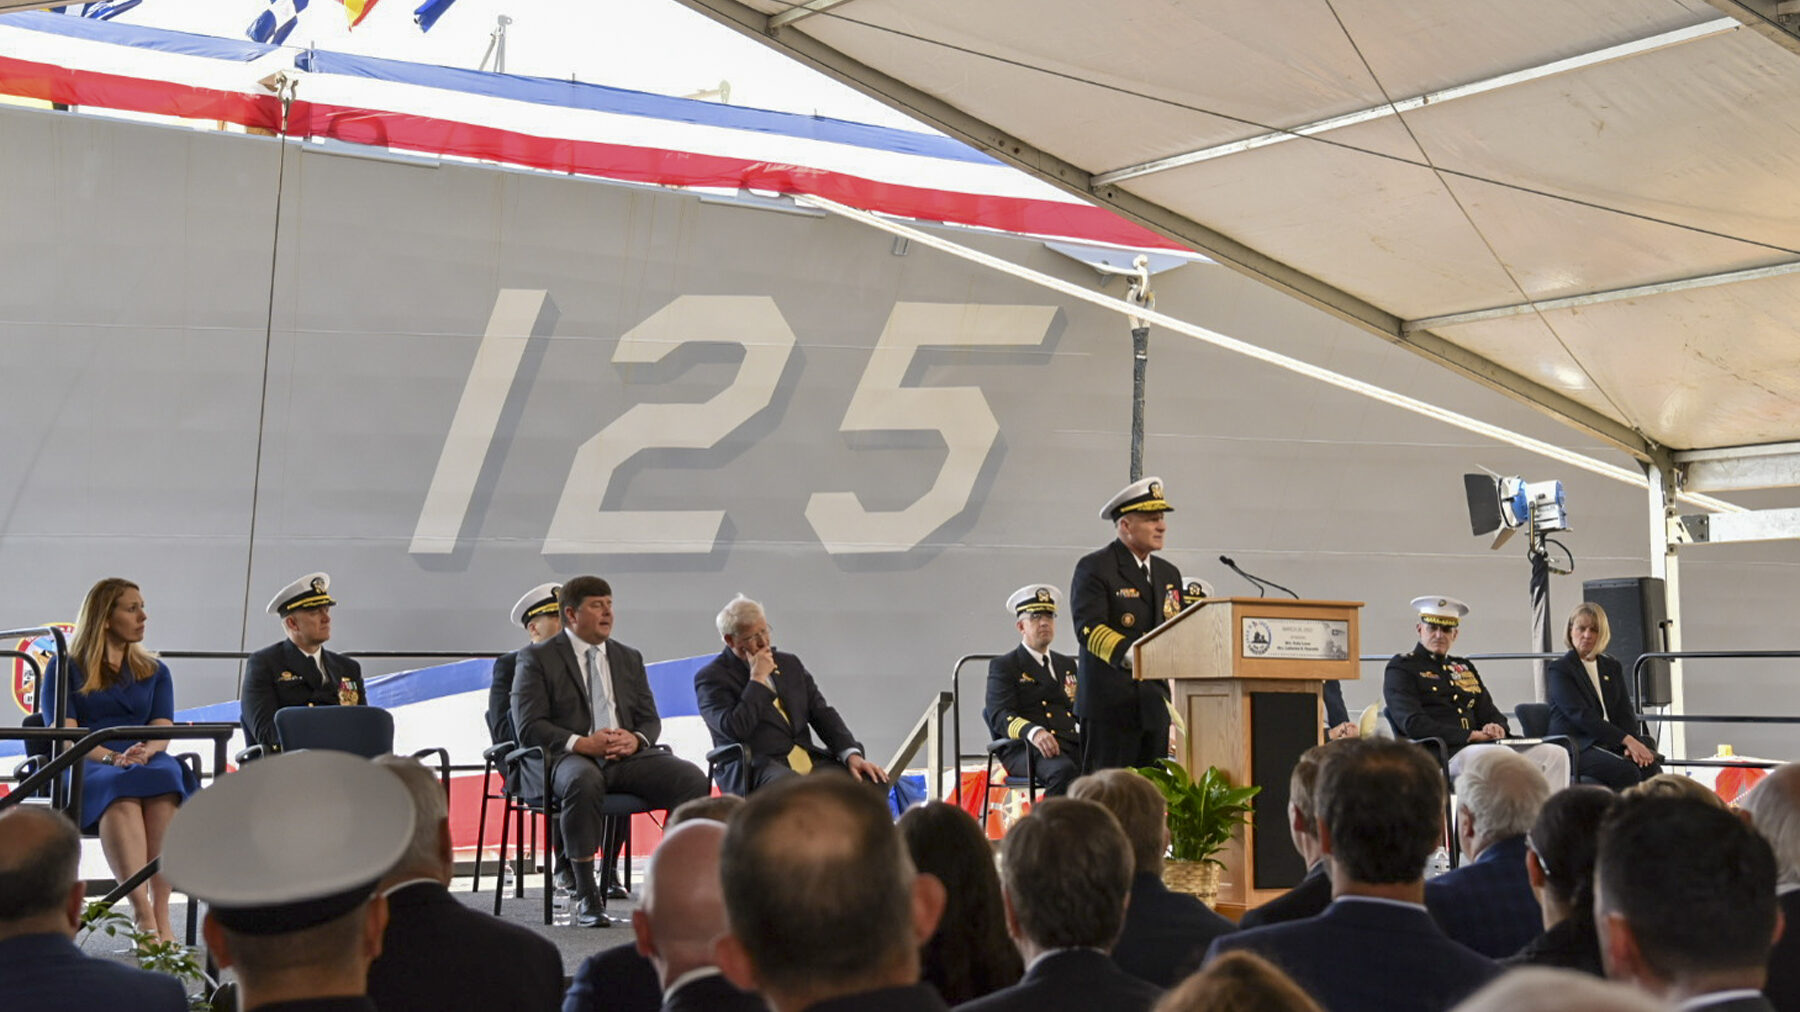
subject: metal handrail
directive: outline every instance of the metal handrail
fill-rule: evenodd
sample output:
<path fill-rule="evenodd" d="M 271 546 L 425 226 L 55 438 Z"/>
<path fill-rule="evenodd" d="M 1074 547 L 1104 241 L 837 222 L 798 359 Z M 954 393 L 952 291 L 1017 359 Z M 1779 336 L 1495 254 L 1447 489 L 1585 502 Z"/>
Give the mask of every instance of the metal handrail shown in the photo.
<path fill-rule="evenodd" d="M 58 671 L 67 671 L 68 646 L 66 635 L 59 627 L 41 626 L 0 631 L 0 640 L 19 638 L 35 638 L 46 635 L 52 636 L 55 654 Z M 67 679 L 58 678 L 50 696 L 52 702 L 51 717 L 46 723 L 50 726 L 60 726 L 68 710 L 67 691 Z M 35 668 L 34 712 L 43 713 L 45 694 L 42 668 Z M 52 785 L 52 804 L 65 810 L 69 802 L 68 792 L 73 785 L 65 786 L 60 780 Z"/>
<path fill-rule="evenodd" d="M 954 803 L 960 807 L 962 803 L 961 776 L 961 735 L 960 680 L 962 668 L 971 661 L 993 660 L 1001 654 L 968 654 L 961 657 L 953 664 L 950 680 L 952 730 L 950 738 L 952 745 L 951 750 L 956 771 L 953 790 Z"/>
<path fill-rule="evenodd" d="M 941 731 L 943 714 L 954 702 L 953 693 L 939 691 L 922 713 L 913 727 L 904 738 L 886 767 L 890 773 L 907 768 L 920 746 L 928 740 L 932 743 L 932 762 L 928 769 L 927 796 L 934 799 L 940 797 L 943 765 L 943 737 Z"/>
<path fill-rule="evenodd" d="M 10 793 L 0 797 L 0 811 L 19 803 L 47 783 L 53 783 L 52 802 L 60 810 L 78 813 L 81 801 L 82 771 L 78 764 L 96 747 L 108 740 L 127 738 L 149 740 L 212 739 L 215 744 L 215 775 L 225 768 L 226 743 L 239 726 L 234 723 L 194 723 L 186 724 L 122 726 L 96 730 L 77 727 L 13 728 L 0 729 L 0 740 L 46 740 L 56 743 L 72 743 L 31 774 Z M 57 805 L 54 784 L 62 782 L 60 774 L 72 768 L 67 805 Z"/>
<path fill-rule="evenodd" d="M 404 659 L 411 658 L 434 659 L 494 659 L 508 651 L 457 651 L 435 650 L 412 651 L 370 650 L 366 651 L 333 652 L 354 659 Z M 156 655 L 162 658 L 213 660 L 244 660 L 250 656 L 250 651 L 158 651 Z M 7 635 L 0 632 L 0 637 Z"/>

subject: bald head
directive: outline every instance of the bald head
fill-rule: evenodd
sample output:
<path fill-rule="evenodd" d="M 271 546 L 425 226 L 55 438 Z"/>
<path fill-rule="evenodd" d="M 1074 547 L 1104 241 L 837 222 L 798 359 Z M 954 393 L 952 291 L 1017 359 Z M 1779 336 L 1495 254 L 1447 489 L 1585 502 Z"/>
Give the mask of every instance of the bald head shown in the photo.
<path fill-rule="evenodd" d="M 656 964 L 663 986 L 691 970 L 714 964 L 713 944 L 728 926 L 718 863 L 727 827 L 722 823 L 703 819 L 686 822 L 668 833 L 650 858 L 639 909 L 632 916 L 639 951 Z"/>
<path fill-rule="evenodd" d="M 43 933 L 61 933 L 72 937 L 79 922 L 82 890 L 77 878 L 81 842 L 75 826 L 63 815 L 38 806 L 18 806 L 0 815 L 0 939 Z"/>
<path fill-rule="evenodd" d="M 1780 885 L 1800 885 L 1800 764 L 1789 763 L 1775 769 L 1740 802 L 1740 808 L 1750 816 L 1753 826 L 1769 842 L 1775 853 Z M 1789 925 L 1788 931 L 1800 931 L 1800 925 Z"/>

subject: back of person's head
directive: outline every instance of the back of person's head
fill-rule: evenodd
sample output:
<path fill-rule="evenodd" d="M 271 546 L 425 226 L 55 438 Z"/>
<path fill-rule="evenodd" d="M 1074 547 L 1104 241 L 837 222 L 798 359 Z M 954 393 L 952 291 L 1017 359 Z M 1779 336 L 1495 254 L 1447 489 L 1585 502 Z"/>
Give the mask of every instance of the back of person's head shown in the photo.
<path fill-rule="evenodd" d="M 1069 789 L 1068 796 L 1096 802 L 1113 814 L 1131 844 L 1135 873 L 1160 875 L 1168 845 L 1166 801 L 1158 788 L 1145 777 L 1131 770 L 1115 768 L 1086 775 L 1076 780 Z"/>
<path fill-rule="evenodd" d="M 1289 789 L 1289 802 L 1295 815 L 1301 822 L 1304 831 L 1313 837 L 1317 837 L 1316 789 L 1319 771 L 1325 751 L 1333 745 L 1336 741 L 1310 747 L 1298 757 L 1290 774 Z"/>
<path fill-rule="evenodd" d="M 1087 947 L 1111 950 L 1122 927 L 1133 874 L 1131 846 L 1114 815 L 1097 802 L 1068 797 L 1044 800 L 1008 831 L 1001 845 L 1001 873 L 1004 891 L 1020 934 L 1041 949 Z"/>
<path fill-rule="evenodd" d="M 1719 806 L 1679 797 L 1624 797 L 1602 825 L 1597 858 L 1595 913 L 1611 976 L 1644 976 L 1631 966 L 1621 967 L 1620 921 L 1629 931 L 1636 953 L 1622 953 L 1665 982 L 1733 970 L 1761 970 L 1767 962 L 1777 920 L 1775 859 L 1768 843 L 1741 820 Z"/>
<path fill-rule="evenodd" d="M 1020 958 L 1008 935 L 993 849 L 976 821 L 960 807 L 940 802 L 930 802 L 907 810 L 896 824 L 916 869 L 941 881 L 946 889 L 946 906 L 936 931 L 922 948 L 923 979 L 934 986 L 949 1005 L 958 1005 L 1016 982 L 1024 970 Z"/>
<path fill-rule="evenodd" d="M 394 774 L 406 788 L 412 802 L 415 814 L 412 836 L 407 849 L 384 880 L 390 885 L 406 879 L 424 877 L 447 880 L 451 871 L 452 853 L 450 849 L 447 802 L 442 781 L 416 758 L 391 755 L 384 755 L 373 760 L 374 764 Z"/>
<path fill-rule="evenodd" d="M 1632 797 L 1671 797 L 1703 802 L 1723 810 L 1728 808 L 1723 799 L 1699 781 L 1685 775 L 1663 772 L 1626 789 L 1622 794 Z"/>
<path fill-rule="evenodd" d="M 33 929 L 56 919 L 67 907 L 76 884 L 80 853 L 80 835 L 70 820 L 52 810 L 34 806 L 19 806 L 0 814 L 0 938 L 14 934 L 9 928 Z"/>
<path fill-rule="evenodd" d="M 726 825 L 713 820 L 695 819 L 668 831 L 650 858 L 638 908 L 631 918 L 640 951 L 657 963 L 665 988 L 679 975 L 713 963 L 713 941 L 727 929 L 719 868 Z"/>
<path fill-rule="evenodd" d="M 1780 885 L 1800 887 L 1800 764 L 1790 763 L 1775 769 L 1740 801 L 1740 808 L 1749 814 L 1756 829 L 1770 844 L 1776 857 Z M 1800 932 L 1800 924 L 1788 924 L 1787 931 Z"/>
<path fill-rule="evenodd" d="M 1247 950 L 1233 950 L 1219 957 L 1169 991 L 1154 1007 L 1153 1012 L 1322 1012 L 1321 1007 L 1297 984 L 1274 964 Z"/>
<path fill-rule="evenodd" d="M 728 823 L 745 803 L 745 799 L 739 795 L 723 794 L 719 795 L 695 798 L 681 804 L 668 815 L 668 827 L 672 829 L 688 821 L 701 820 Z"/>
<path fill-rule="evenodd" d="M 1570 908 L 1573 916 L 1583 922 L 1590 921 L 1594 870 L 1600 826 L 1619 798 L 1610 789 L 1595 785 L 1574 785 L 1556 793 L 1546 800 L 1527 836 L 1527 844 L 1543 873 L 1545 889 Z"/>
<path fill-rule="evenodd" d="M 1599 979 L 1586 972 L 1555 968 L 1527 966 L 1512 969 L 1498 977 L 1454 1008 L 1451 1012 L 1520 1012 L 1524 1010 L 1554 1009 L 1558 1012 L 1674 1012 L 1673 1008 L 1653 996 L 1626 985 Z"/>
<path fill-rule="evenodd" d="M 358 973 L 375 954 L 367 951 L 364 938 L 371 900 L 320 924 L 280 934 L 253 934 L 222 926 L 217 928 L 228 944 L 232 967 L 241 980 L 266 981 L 274 978 L 298 976 L 317 977 L 326 974 Z"/>
<path fill-rule="evenodd" d="M 1464 765 L 1455 783 L 1458 805 L 1472 815 L 1475 851 L 1496 842 L 1525 834 L 1531 828 L 1550 792 L 1548 781 L 1535 764 L 1518 753 L 1506 748 L 1479 749 Z"/>
<path fill-rule="evenodd" d="M 824 774 L 786 779 L 756 792 L 729 824 L 720 863 L 731 936 L 753 968 L 755 985 L 764 992 L 849 988 L 862 991 L 871 977 L 909 960 L 916 976 L 917 957 L 914 918 L 914 871 L 880 795 L 848 776 Z"/>
<path fill-rule="evenodd" d="M 1345 740 L 1324 751 L 1314 798 L 1322 844 L 1349 881 L 1371 884 L 1411 883 L 1422 879 L 1425 861 L 1441 842 L 1445 793 L 1442 773 L 1423 748 L 1401 741 Z"/>

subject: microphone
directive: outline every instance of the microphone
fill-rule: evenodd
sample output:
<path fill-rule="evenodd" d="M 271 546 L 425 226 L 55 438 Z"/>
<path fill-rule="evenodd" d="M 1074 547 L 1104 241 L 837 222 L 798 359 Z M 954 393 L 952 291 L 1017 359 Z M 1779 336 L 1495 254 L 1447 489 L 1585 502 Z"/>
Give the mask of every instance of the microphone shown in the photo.
<path fill-rule="evenodd" d="M 1266 596 L 1267 589 L 1272 588 L 1287 594 L 1298 601 L 1301 596 L 1287 587 L 1257 578 L 1237 565 L 1235 561 L 1228 556 L 1220 555 L 1218 558 L 1221 563 L 1259 588 L 1259 596 Z"/>

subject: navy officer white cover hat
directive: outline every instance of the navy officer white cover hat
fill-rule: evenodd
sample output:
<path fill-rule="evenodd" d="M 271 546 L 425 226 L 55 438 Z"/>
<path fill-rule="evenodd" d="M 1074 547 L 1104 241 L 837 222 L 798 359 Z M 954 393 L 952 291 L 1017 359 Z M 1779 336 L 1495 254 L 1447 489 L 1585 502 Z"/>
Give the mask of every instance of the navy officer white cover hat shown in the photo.
<path fill-rule="evenodd" d="M 330 584 L 330 575 L 323 572 L 315 572 L 302 577 L 279 590 L 267 607 L 268 614 L 283 617 L 295 611 L 331 606 L 336 603 L 327 592 Z"/>
<path fill-rule="evenodd" d="M 337 751 L 301 750 L 251 762 L 191 797 L 174 815 L 165 837 L 160 867 L 174 887 L 208 902 L 211 913 L 225 928 L 247 935 L 283 934 L 325 923 L 352 910 L 371 897 L 379 880 L 391 869 L 410 844 L 415 818 L 411 795 L 397 776 L 356 755 Z"/>
<path fill-rule="evenodd" d="M 1455 629 L 1459 624 L 1462 617 L 1469 613 L 1469 606 L 1457 599 L 1435 595 L 1426 595 L 1412 600 L 1411 605 L 1418 613 L 1422 622 Z"/>
<path fill-rule="evenodd" d="M 534 588 L 520 598 L 511 611 L 511 620 L 516 625 L 525 625 L 532 619 L 540 615 L 558 613 L 561 585 L 557 583 L 546 583 Z"/>
<path fill-rule="evenodd" d="M 1017 615 L 1041 613 L 1055 614 L 1060 604 L 1061 593 L 1054 586 L 1043 584 L 1029 584 L 1017 590 L 1008 598 L 1007 605 L 1008 609 Z"/>
<path fill-rule="evenodd" d="M 1163 482 L 1159 477 L 1148 476 L 1128 485 L 1108 501 L 1099 513 L 1103 519 L 1116 520 L 1126 512 L 1169 512 L 1174 509 L 1164 498 Z"/>

